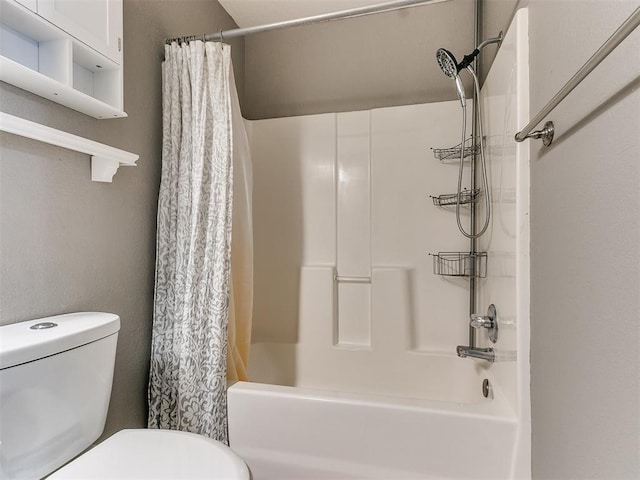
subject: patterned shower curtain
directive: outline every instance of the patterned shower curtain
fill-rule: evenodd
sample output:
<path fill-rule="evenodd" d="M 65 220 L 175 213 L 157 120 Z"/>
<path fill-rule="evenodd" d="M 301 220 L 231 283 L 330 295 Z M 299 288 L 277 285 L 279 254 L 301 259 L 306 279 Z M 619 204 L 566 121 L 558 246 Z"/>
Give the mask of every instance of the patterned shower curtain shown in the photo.
<path fill-rule="evenodd" d="M 149 394 L 149 427 L 183 430 L 202 434 L 227 443 L 226 386 L 227 362 L 227 337 L 230 305 L 233 174 L 232 99 L 230 47 L 220 43 L 192 41 L 188 43 L 166 45 L 163 72 L 163 147 L 161 182 L 158 207 L 156 273 Z"/>

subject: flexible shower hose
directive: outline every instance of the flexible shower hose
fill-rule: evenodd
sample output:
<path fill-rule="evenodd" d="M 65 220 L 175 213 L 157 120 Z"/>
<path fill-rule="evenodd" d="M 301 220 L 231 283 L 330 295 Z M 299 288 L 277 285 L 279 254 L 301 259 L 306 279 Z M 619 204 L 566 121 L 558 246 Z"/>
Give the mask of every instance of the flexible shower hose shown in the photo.
<path fill-rule="evenodd" d="M 466 114 L 466 108 L 462 107 L 462 132 L 461 149 L 457 189 L 456 210 L 456 219 L 458 228 L 464 236 L 471 239 L 478 238 L 486 232 L 490 221 L 491 213 L 491 205 L 485 156 L 483 138 L 482 117 L 480 113 L 480 104 L 479 99 L 480 95 L 479 83 L 476 75 L 471 66 L 466 66 L 474 80 L 475 98 L 479 100 L 475 103 L 478 109 L 474 108 L 474 113 L 478 121 L 478 128 L 483 181 L 485 205 L 485 221 L 483 227 L 479 233 L 473 234 L 467 233 L 462 226 L 460 218 L 460 206 L 462 191 L 462 181 L 464 165 L 467 115 Z M 472 138 L 472 148 L 475 148 L 475 138 Z"/>

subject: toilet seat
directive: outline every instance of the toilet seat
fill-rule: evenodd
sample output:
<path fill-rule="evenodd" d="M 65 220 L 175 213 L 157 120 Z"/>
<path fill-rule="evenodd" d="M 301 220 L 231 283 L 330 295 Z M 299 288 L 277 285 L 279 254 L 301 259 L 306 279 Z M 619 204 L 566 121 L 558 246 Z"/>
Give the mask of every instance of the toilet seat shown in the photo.
<path fill-rule="evenodd" d="M 249 480 L 250 476 L 248 468 L 241 458 L 224 444 L 200 435 L 172 430 L 144 429 L 131 429 L 120 431 L 51 475 L 48 479 L 55 480 L 121 479 L 132 480 L 155 479 L 212 479 Z"/>

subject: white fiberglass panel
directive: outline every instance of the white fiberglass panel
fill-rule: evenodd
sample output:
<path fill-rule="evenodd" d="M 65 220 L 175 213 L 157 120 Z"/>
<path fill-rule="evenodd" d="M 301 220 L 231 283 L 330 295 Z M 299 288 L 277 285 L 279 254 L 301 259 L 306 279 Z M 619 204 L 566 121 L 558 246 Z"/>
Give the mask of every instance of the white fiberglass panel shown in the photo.
<path fill-rule="evenodd" d="M 255 341 L 302 341 L 302 332 L 317 329 L 317 321 L 332 327 L 331 342 L 338 348 L 364 347 L 385 356 L 392 355 L 386 344 L 402 345 L 392 354 L 455 354 L 455 346 L 465 342 L 467 335 L 468 279 L 434 276 L 431 253 L 468 250 L 468 241 L 457 234 L 453 209 L 436 207 L 428 196 L 455 192 L 457 165 L 443 163 L 434 157 L 431 149 L 451 147 L 458 143 L 461 118 L 459 101 L 396 107 L 358 112 L 251 121 L 252 153 L 255 169 L 254 201 L 256 297 L 253 334 Z M 331 284 L 318 289 L 317 281 L 306 282 L 315 289 L 306 291 L 301 269 L 332 268 L 339 277 L 360 277 L 365 282 L 352 289 L 328 277 Z M 400 278 L 388 278 L 374 273 L 389 269 L 403 272 Z M 320 305 L 329 290 L 333 303 L 328 310 Z M 382 284 L 375 285 L 376 279 L 396 294 L 383 293 L 384 302 L 379 297 Z M 327 347 L 320 339 L 304 339 L 306 343 Z M 366 304 L 367 288 L 371 299 L 368 309 Z M 395 308 L 405 312 L 405 316 L 395 315 Z M 320 319 L 318 311 L 327 313 Z"/>
<path fill-rule="evenodd" d="M 370 203 L 370 111 L 342 113 L 337 115 L 337 275 L 369 277 L 371 270 L 371 226 Z"/>
<path fill-rule="evenodd" d="M 371 225 L 370 206 L 371 202 L 370 167 L 370 111 L 337 113 L 336 187 L 337 191 L 337 236 L 336 240 L 337 260 L 337 311 L 335 336 L 337 345 L 350 348 L 369 348 L 371 344 Z"/>
<path fill-rule="evenodd" d="M 499 322 L 499 338 L 496 344 L 491 344 L 484 331 L 479 332 L 478 339 L 480 346 L 493 346 L 496 351 L 496 362 L 491 369 L 495 377 L 494 387 L 507 401 L 519 420 L 518 445 L 512 476 L 525 479 L 530 473 L 529 319 L 529 241 L 529 143 L 515 143 L 514 134 L 529 121 L 528 9 L 519 9 L 503 41 L 482 89 L 481 96 L 487 163 L 489 174 L 492 210 L 492 219 L 489 230 L 479 241 L 479 248 L 488 252 L 488 277 L 479 283 L 479 298 L 477 303 L 481 314 L 492 303 L 496 305 Z M 478 213 L 480 219 L 484 218 L 484 207 L 481 203 Z"/>
<path fill-rule="evenodd" d="M 408 270 L 407 294 L 411 313 L 410 324 L 411 334 L 409 347 L 413 350 L 434 353 L 454 353 L 456 345 L 463 343 L 467 337 L 468 278 L 434 276 L 431 254 L 443 251 L 468 251 L 469 242 L 458 233 L 455 222 L 455 211 L 450 207 L 435 207 L 430 196 L 455 193 L 458 169 L 455 163 L 444 163 L 435 158 L 431 149 L 452 147 L 459 143 L 461 123 L 461 108 L 459 102 L 438 103 L 387 108 L 372 111 L 372 219 L 373 265 L 381 267 L 402 267 Z M 462 214 L 468 217 L 468 210 L 462 208 Z M 392 316 L 385 321 L 396 324 Z"/>
<path fill-rule="evenodd" d="M 247 122 L 251 125 L 251 148 L 254 171 L 253 210 L 254 228 L 254 308 L 253 337 L 292 341 L 297 341 L 300 268 L 306 265 L 335 266 L 336 252 L 335 156 L 336 148 L 336 119 L 334 114 L 328 114 Z"/>
<path fill-rule="evenodd" d="M 403 345 L 398 337 L 390 337 L 390 342 L 377 349 L 350 349 L 304 343 L 296 344 L 280 342 L 258 343 L 252 344 L 249 378 L 255 382 L 346 392 L 385 395 L 416 399 L 427 399 L 464 404 L 499 403 L 506 407 L 500 398 L 486 399 L 482 397 L 482 381 L 487 372 L 485 368 L 467 359 L 461 359 L 453 355 L 422 354 L 413 352 L 403 354 Z M 505 408 L 502 414 L 506 417 L 512 416 L 511 409 Z"/>

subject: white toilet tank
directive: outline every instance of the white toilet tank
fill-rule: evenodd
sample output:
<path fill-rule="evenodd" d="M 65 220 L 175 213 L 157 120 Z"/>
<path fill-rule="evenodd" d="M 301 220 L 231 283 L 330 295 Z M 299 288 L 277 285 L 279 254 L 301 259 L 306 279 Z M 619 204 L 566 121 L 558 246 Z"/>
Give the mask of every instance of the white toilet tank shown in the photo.
<path fill-rule="evenodd" d="M 117 315 L 105 313 L 74 313 L 23 322 L 0 327 L 0 479 L 35 479 L 43 477 L 70 460 L 92 444 L 103 432 L 111 391 L 118 331 L 121 322 Z"/>

